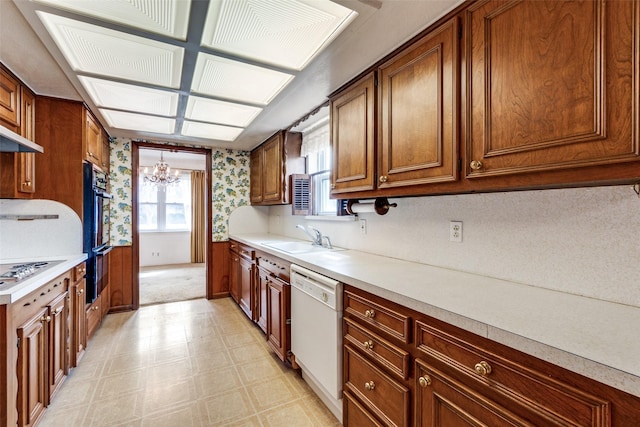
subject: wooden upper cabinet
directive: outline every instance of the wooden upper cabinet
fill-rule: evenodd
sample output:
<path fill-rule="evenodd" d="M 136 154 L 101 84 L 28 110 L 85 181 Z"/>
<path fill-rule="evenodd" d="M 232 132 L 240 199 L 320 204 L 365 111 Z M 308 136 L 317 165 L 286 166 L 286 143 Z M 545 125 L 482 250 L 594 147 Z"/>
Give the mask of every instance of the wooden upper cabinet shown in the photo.
<path fill-rule="evenodd" d="M 31 198 L 35 190 L 35 165 L 36 153 L 0 153 L 0 175 L 1 179 L 0 188 L 0 197 L 11 198 Z M 1 124 L 13 130 L 30 141 L 35 141 L 35 107 L 36 99 L 34 94 L 27 88 L 19 84 L 15 89 L 11 86 L 15 93 L 4 100 L 4 96 L 8 93 L 4 91 L 8 86 L 4 84 L 0 85 L 1 110 L 5 111 L 5 101 L 16 98 L 19 102 L 19 106 L 16 110 L 17 126 L 0 119 Z M 18 81 L 12 78 L 12 81 Z"/>
<path fill-rule="evenodd" d="M 301 141 L 301 134 L 296 132 L 279 131 L 253 150 L 250 157 L 251 180 L 250 187 L 250 200 L 253 205 L 267 205 L 286 204 L 290 203 L 289 174 L 304 173 L 305 165 L 304 158 L 300 157 Z"/>
<path fill-rule="evenodd" d="M 85 160 L 86 160 L 102 168 L 103 167 L 102 160 L 103 147 L 101 126 L 88 110 L 84 110 L 85 117 L 84 138 Z"/>
<path fill-rule="evenodd" d="M 378 188 L 383 188 L 439 182 L 454 181 L 458 179 L 458 115 L 457 111 L 459 79 L 458 57 L 459 45 L 459 20 L 454 18 L 430 33 L 379 67 L 379 147 Z"/>
<path fill-rule="evenodd" d="M 250 200 L 252 204 L 258 204 L 262 203 L 263 197 L 262 185 L 263 169 L 263 158 L 262 160 L 263 153 L 262 149 L 258 148 L 251 152 L 250 159 Z"/>
<path fill-rule="evenodd" d="M 100 164 L 104 172 L 109 172 L 110 168 L 110 139 L 107 133 L 103 130 L 101 134 L 102 149 L 101 154 L 100 160 L 101 160 Z"/>
<path fill-rule="evenodd" d="M 527 1 L 521 2 L 487 1 L 474 4 L 466 11 L 467 33 L 467 85 L 468 127 L 466 178 L 545 171 L 633 161 L 639 159 L 637 92 L 639 85 L 637 42 L 640 21 L 637 2 L 609 2 L 595 1 Z"/>
<path fill-rule="evenodd" d="M 332 155 L 333 160 L 331 182 L 332 194 L 336 194 L 371 190 L 375 190 L 375 167 L 376 161 L 375 138 L 375 108 L 376 104 L 375 81 L 375 73 L 370 73 L 331 99 Z"/>
<path fill-rule="evenodd" d="M 20 99 L 20 82 L 1 66 L 0 69 L 0 124 L 17 133 L 20 133 L 20 116 L 21 112 Z"/>
<path fill-rule="evenodd" d="M 284 179 L 283 148 L 282 133 L 279 133 L 270 139 L 264 144 L 262 149 L 263 153 L 263 178 L 262 182 L 263 188 L 263 202 L 278 202 L 282 196 L 282 184 Z"/>

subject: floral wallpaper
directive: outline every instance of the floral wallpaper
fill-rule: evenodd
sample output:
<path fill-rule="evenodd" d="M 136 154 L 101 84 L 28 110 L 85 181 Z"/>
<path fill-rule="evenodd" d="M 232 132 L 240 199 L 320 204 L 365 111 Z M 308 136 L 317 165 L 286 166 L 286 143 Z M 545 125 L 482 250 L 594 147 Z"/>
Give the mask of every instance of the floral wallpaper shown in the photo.
<path fill-rule="evenodd" d="M 250 152 L 226 149 L 212 149 L 212 241 L 224 241 L 228 239 L 228 217 L 238 207 L 250 204 L 249 199 L 249 162 Z M 131 139 L 125 138 L 111 138 L 111 171 L 110 175 L 111 185 L 111 192 L 114 196 L 110 211 L 111 215 L 111 240 L 115 246 L 128 246 L 132 244 L 132 200 Z"/>

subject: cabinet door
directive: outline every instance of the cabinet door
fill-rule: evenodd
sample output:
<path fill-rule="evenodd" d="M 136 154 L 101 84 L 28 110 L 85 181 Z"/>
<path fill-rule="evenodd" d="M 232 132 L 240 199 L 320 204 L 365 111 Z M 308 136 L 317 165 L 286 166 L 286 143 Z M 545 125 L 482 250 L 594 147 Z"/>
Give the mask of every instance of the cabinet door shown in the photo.
<path fill-rule="evenodd" d="M 102 316 L 101 306 L 102 302 L 102 294 L 100 294 L 94 301 L 86 310 L 85 316 L 86 318 L 86 322 L 87 342 L 92 337 L 94 333 L 101 324 Z"/>
<path fill-rule="evenodd" d="M 256 314 L 255 315 L 257 324 L 261 328 L 263 332 L 267 333 L 267 301 L 268 283 L 270 279 L 269 272 L 258 267 L 258 271 L 255 289 L 256 289 L 255 296 L 256 296 L 255 307 Z"/>
<path fill-rule="evenodd" d="M 97 165 L 102 168 L 101 159 L 103 147 L 102 142 L 102 131 L 98 123 L 89 112 L 85 110 L 85 127 L 84 131 L 85 145 L 85 160 Z"/>
<path fill-rule="evenodd" d="M 637 30 L 640 25 L 636 2 L 574 1 L 551 1 L 514 2 L 492 1 L 478 3 L 467 10 L 468 55 L 466 72 L 468 81 L 468 133 L 466 176 L 471 178 L 626 162 L 639 159 L 640 145 L 638 135 L 637 90 L 639 79 L 638 72 Z"/>
<path fill-rule="evenodd" d="M 480 394 L 472 390 L 462 383 L 433 368 L 420 359 L 416 359 L 415 368 L 416 383 L 415 388 L 415 425 L 425 427 L 475 427 L 529 426 L 534 427 L 531 423 L 514 415 L 504 408 L 487 399 Z"/>
<path fill-rule="evenodd" d="M 249 261 L 241 257 L 240 256 L 239 263 L 240 266 L 238 275 L 239 281 L 239 304 L 241 308 L 250 319 L 254 320 L 253 315 L 253 300 L 254 298 L 252 290 L 253 282 L 252 278 L 254 273 L 253 274 L 254 265 Z"/>
<path fill-rule="evenodd" d="M 19 343 L 17 367 L 18 387 L 17 405 L 18 409 L 18 426 L 34 426 L 41 416 L 47 403 L 47 340 L 48 310 L 44 307 L 16 330 Z"/>
<path fill-rule="evenodd" d="M 101 136 L 102 148 L 100 159 L 102 168 L 105 172 L 109 172 L 110 168 L 110 145 L 109 136 L 103 131 Z"/>
<path fill-rule="evenodd" d="M 238 254 L 230 250 L 230 257 L 229 280 L 229 291 L 231 296 L 235 302 L 239 304 L 239 271 L 240 267 Z"/>
<path fill-rule="evenodd" d="M 59 388 L 68 373 L 68 292 L 64 292 L 48 305 L 50 320 L 49 324 L 48 355 L 48 384 L 49 402 Z"/>
<path fill-rule="evenodd" d="M 332 152 L 333 160 L 332 173 L 332 194 L 337 194 L 375 189 L 375 166 L 376 162 L 375 141 L 375 113 L 376 99 L 374 87 L 375 83 L 375 74 L 371 73 L 331 100 Z"/>
<path fill-rule="evenodd" d="M 0 67 L 0 123 L 18 134 L 20 131 L 21 113 L 20 98 L 20 85 L 18 81 L 6 71 Z"/>
<path fill-rule="evenodd" d="M 268 282 L 267 297 L 267 326 L 268 344 L 282 361 L 286 361 L 290 348 L 290 284 L 276 278 L 271 278 Z"/>
<path fill-rule="evenodd" d="M 264 143 L 263 150 L 263 179 L 262 183 L 263 187 L 263 202 L 280 202 L 283 198 L 283 182 L 284 178 L 283 149 L 283 144 L 282 133 L 280 132 Z"/>
<path fill-rule="evenodd" d="M 77 366 L 78 362 L 84 353 L 86 346 L 87 335 L 86 332 L 86 314 L 85 310 L 86 300 L 86 279 L 82 278 L 74 287 L 72 297 L 74 299 L 72 319 L 73 324 L 72 351 L 71 355 L 72 359 L 71 366 Z"/>
<path fill-rule="evenodd" d="M 262 147 L 260 147 L 251 152 L 250 159 L 250 199 L 252 204 L 260 204 L 263 200 L 263 187 L 262 183 L 263 175 L 263 152 Z"/>
<path fill-rule="evenodd" d="M 458 76 L 458 18 L 443 25 L 418 42 L 379 67 L 380 118 L 379 135 L 380 150 L 377 187 L 385 188 L 456 180 L 458 175 L 458 143 L 457 124 Z"/>

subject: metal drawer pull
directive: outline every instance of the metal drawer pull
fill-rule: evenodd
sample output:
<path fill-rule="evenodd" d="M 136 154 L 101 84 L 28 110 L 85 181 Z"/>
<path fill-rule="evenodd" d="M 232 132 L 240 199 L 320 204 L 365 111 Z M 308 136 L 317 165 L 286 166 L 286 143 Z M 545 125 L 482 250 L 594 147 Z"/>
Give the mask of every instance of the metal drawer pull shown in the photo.
<path fill-rule="evenodd" d="M 375 386 L 375 383 L 372 381 L 370 381 L 365 383 L 365 389 L 370 391 L 374 390 Z"/>
<path fill-rule="evenodd" d="M 432 383 L 432 381 L 429 375 L 426 375 L 419 377 L 418 382 L 419 380 L 419 385 L 424 388 L 430 386 Z"/>
<path fill-rule="evenodd" d="M 370 340 L 368 341 L 363 342 L 363 345 L 365 349 L 369 349 L 370 350 L 374 348 L 374 345 L 372 341 Z"/>
<path fill-rule="evenodd" d="M 367 317 L 373 319 L 375 316 L 375 311 L 371 309 L 367 309 L 364 314 Z"/>
<path fill-rule="evenodd" d="M 475 372 L 482 376 L 486 376 L 490 374 L 492 370 L 491 366 L 485 361 L 481 361 L 474 366 Z"/>
<path fill-rule="evenodd" d="M 50 322 L 51 320 L 51 316 L 44 316 L 40 319 L 42 323 L 46 322 Z"/>

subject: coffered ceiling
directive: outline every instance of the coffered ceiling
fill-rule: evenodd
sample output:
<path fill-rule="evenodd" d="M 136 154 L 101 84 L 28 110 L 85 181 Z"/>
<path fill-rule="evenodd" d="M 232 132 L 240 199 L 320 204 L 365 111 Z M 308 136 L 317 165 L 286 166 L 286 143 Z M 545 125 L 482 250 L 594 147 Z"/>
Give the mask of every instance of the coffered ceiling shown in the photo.
<path fill-rule="evenodd" d="M 0 0 L 0 59 L 37 93 L 85 101 L 112 136 L 179 142 L 224 148 L 251 149 L 277 130 L 285 128 L 325 101 L 329 94 L 458 4 L 458 0 L 107 0 Z M 29 65 L 35 61 L 40 65 L 35 69 Z"/>

